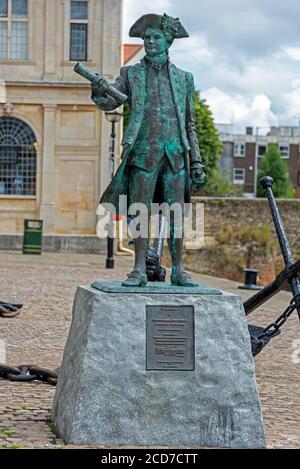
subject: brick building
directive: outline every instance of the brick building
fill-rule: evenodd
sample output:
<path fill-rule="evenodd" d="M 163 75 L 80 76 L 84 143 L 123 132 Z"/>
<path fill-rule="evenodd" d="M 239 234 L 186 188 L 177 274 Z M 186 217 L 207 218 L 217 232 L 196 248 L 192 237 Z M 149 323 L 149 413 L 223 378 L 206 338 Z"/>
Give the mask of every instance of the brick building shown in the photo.
<path fill-rule="evenodd" d="M 143 44 L 124 44 L 123 47 L 123 61 L 124 65 L 128 66 L 130 65 L 134 65 L 140 61 L 144 56 L 145 52 Z"/>
<path fill-rule="evenodd" d="M 223 173 L 227 173 L 232 183 L 243 187 L 244 193 L 249 196 L 253 196 L 255 191 L 255 181 L 261 158 L 265 153 L 268 145 L 272 143 L 278 145 L 282 157 L 288 166 L 291 181 L 297 192 L 297 196 L 300 197 L 300 127 L 293 127 L 285 126 L 266 128 L 257 127 L 255 130 L 251 127 L 247 127 L 245 133 L 235 133 L 233 125 L 227 124 L 216 124 L 221 139 L 223 143 L 223 153 L 221 159 L 221 166 Z"/>

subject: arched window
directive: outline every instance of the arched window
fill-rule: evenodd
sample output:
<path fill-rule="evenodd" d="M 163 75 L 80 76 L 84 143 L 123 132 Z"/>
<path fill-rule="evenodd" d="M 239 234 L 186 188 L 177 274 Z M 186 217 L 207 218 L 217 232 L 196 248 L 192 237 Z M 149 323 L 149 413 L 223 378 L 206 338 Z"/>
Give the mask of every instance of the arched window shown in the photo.
<path fill-rule="evenodd" d="M 31 128 L 21 120 L 10 116 L 0 117 L 0 195 L 36 195 L 36 138 Z"/>

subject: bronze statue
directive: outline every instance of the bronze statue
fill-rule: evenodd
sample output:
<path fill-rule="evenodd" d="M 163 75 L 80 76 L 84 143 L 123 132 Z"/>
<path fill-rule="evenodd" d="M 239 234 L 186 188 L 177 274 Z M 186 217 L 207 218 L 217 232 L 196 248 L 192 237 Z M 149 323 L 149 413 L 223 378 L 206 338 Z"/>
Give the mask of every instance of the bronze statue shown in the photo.
<path fill-rule="evenodd" d="M 152 201 L 169 204 L 178 203 L 182 206 L 190 200 L 191 185 L 198 186 L 204 183 L 205 177 L 194 123 L 194 84 L 193 75 L 178 68 L 170 62 L 168 51 L 174 40 L 189 36 L 179 19 L 164 15 L 149 14 L 141 17 L 130 29 L 130 36 L 144 39 L 146 55 L 138 65 L 122 67 L 121 72 L 115 83 L 111 85 L 102 77 L 98 76 L 92 82 L 92 99 L 101 110 L 110 111 L 119 107 L 124 102 L 123 95 L 127 98 L 131 110 L 129 123 L 123 137 L 122 162 L 114 178 L 102 196 L 100 203 L 112 203 L 117 209 L 119 196 L 123 194 L 128 195 L 128 204 L 143 203 L 150 210 Z M 183 237 L 175 237 L 174 217 L 171 216 L 168 244 L 172 260 L 171 284 L 179 286 L 193 286 L 197 285 L 184 270 L 182 261 Z M 134 268 L 122 285 L 127 286 L 143 286 L 147 284 L 146 265 L 146 257 L 149 239 L 141 236 L 134 240 L 135 254 Z M 119 97 L 112 91 L 112 87 L 119 92 Z M 183 227 L 183 215 L 181 221 Z"/>

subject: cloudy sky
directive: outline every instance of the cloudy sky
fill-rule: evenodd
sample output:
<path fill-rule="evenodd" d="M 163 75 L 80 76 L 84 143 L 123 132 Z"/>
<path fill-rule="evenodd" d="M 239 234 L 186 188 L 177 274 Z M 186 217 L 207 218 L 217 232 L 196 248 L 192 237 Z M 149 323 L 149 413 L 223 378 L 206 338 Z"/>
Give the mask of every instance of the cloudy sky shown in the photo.
<path fill-rule="evenodd" d="M 179 17 L 191 36 L 187 39 L 176 40 L 170 51 L 171 60 L 179 67 L 193 72 L 197 87 L 210 106 L 218 123 L 233 123 L 239 127 L 247 125 L 260 126 L 279 125 L 297 125 L 300 120 L 300 0 L 137 0 L 124 0 L 124 42 L 141 42 L 128 37 L 128 30 L 137 18 L 146 13 L 166 13 L 172 16 Z"/>

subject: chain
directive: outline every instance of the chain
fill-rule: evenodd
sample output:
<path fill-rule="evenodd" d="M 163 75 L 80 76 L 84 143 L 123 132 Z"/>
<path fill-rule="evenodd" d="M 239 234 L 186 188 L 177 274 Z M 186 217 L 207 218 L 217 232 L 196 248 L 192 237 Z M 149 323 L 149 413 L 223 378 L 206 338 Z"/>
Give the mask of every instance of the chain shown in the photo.
<path fill-rule="evenodd" d="M 15 367 L 0 363 L 0 378 L 12 381 L 25 382 L 30 382 L 36 380 L 55 386 L 57 384 L 59 369 L 51 370 L 34 365 L 22 365 Z M 256 337 L 251 337 L 251 341 L 255 339 L 256 343 L 251 342 L 253 355 L 257 355 L 264 345 L 263 342 L 265 338 L 266 345 L 269 340 L 280 333 L 280 329 L 297 307 L 300 300 L 300 293 L 292 299 L 290 304 L 286 309 L 279 317 L 276 321 L 270 324 Z M 14 307 L 18 306 L 22 305 L 14 305 Z M 1 302 L 0 306 L 4 304 Z"/>
<path fill-rule="evenodd" d="M 30 382 L 36 380 L 55 386 L 57 383 L 59 369 L 51 370 L 34 365 L 21 365 L 17 367 L 13 367 L 5 364 L 0 364 L 0 378 L 10 380 L 8 381 Z"/>
<path fill-rule="evenodd" d="M 15 304 L 3 302 L 0 301 L 0 317 L 8 318 L 12 318 L 18 316 L 21 312 L 23 305 L 21 304 Z"/>
<path fill-rule="evenodd" d="M 280 334 L 280 329 L 283 325 L 288 319 L 297 307 L 297 304 L 300 298 L 300 295 L 296 295 L 291 301 L 290 305 L 289 305 L 283 313 L 279 317 L 276 321 L 268 325 L 263 331 L 263 332 L 256 338 L 261 339 L 267 336 L 267 337 L 271 338 L 276 335 Z"/>

